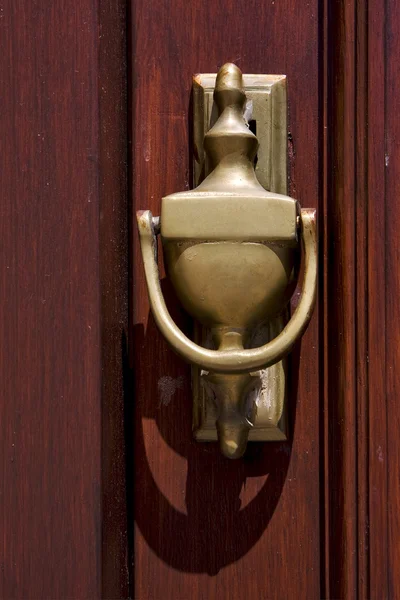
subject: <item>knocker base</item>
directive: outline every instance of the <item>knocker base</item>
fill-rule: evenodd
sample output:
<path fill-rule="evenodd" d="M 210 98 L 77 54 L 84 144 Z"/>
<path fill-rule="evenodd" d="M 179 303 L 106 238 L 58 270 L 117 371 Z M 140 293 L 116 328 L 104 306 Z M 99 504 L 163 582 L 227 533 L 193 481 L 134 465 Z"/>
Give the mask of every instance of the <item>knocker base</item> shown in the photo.
<path fill-rule="evenodd" d="M 247 100 L 245 114 L 251 128 L 257 136 L 259 143 L 255 171 L 258 180 L 267 190 L 287 195 L 287 106 L 286 75 L 277 75 L 243 74 L 243 84 Z M 286 358 L 268 368 L 253 373 L 254 387 L 248 394 L 249 420 L 253 426 L 249 429 L 248 441 L 285 441 L 287 437 L 288 418 L 287 413 L 288 360 Z M 193 134 L 194 149 L 193 168 L 194 187 L 198 186 L 210 170 L 203 147 L 204 137 L 217 120 L 218 114 L 213 97 L 217 73 L 197 74 L 193 82 L 194 129 Z M 219 439 L 216 426 L 217 410 L 215 403 L 215 391 L 207 380 L 207 372 L 192 364 L 193 416 L 193 435 L 197 441 L 215 442 Z M 276 337 L 283 328 L 289 317 L 286 310 L 285 313 L 273 321 L 257 328 L 252 337 L 252 346 L 257 347 Z M 213 348 L 211 331 L 199 324 L 195 324 L 194 341 L 201 346 Z"/>

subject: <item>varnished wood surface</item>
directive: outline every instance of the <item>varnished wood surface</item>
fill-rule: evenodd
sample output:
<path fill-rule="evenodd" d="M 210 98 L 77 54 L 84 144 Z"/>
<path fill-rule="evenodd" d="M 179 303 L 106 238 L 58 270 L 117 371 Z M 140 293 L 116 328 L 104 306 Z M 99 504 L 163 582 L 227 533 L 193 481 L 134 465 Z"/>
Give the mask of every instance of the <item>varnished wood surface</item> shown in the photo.
<path fill-rule="evenodd" d="M 387 476 L 387 506 L 384 516 L 387 520 L 386 538 L 388 541 L 387 554 L 382 558 L 388 562 L 388 586 L 389 598 L 400 599 L 400 576 L 399 572 L 400 556 L 400 442 L 399 438 L 400 418 L 399 398 L 400 394 L 400 381 L 399 370 L 400 348 L 399 344 L 400 334 L 399 318 L 400 312 L 400 272 L 399 268 L 400 246 L 399 232 L 400 222 L 400 210 L 398 198 L 400 167 L 400 151 L 399 147 L 400 131 L 399 115 L 400 105 L 400 91 L 398 74 L 400 55 L 398 40 L 400 32 L 400 6 L 393 0 L 387 6 L 385 38 L 386 59 L 385 78 L 385 167 L 385 186 L 386 194 L 384 228 L 386 241 L 385 251 L 386 321 L 386 385 L 387 411 L 386 415 L 387 433 L 387 454 L 383 456 L 382 470 L 385 469 Z"/>
<path fill-rule="evenodd" d="M 126 203 L 125 184 L 126 132 L 123 94 L 125 71 L 124 16 L 121 3 L 102 1 L 99 6 L 88 0 L 43 2 L 18 0 L 2 5 L 0 21 L 0 70 L 2 81 L 0 228 L 1 327 L 0 334 L 1 509 L 0 514 L 1 547 L 0 596 L 5 599 L 99 599 L 103 591 L 108 598 L 126 597 L 127 582 L 122 371 L 123 322 L 126 317 Z M 109 55 L 104 54 L 103 39 L 109 40 Z M 106 543 L 108 555 L 102 553 L 102 539 Z"/>
<path fill-rule="evenodd" d="M 102 443 L 101 447 L 102 465 L 102 519 L 101 564 L 102 598 L 120 600 L 128 597 L 128 521 L 126 495 L 126 405 L 133 401 L 129 393 L 128 372 L 128 235 L 127 161 L 128 157 L 127 104 L 127 17 L 125 0 L 101 0 L 98 4 L 99 45 L 98 66 L 99 109 L 98 166 L 99 188 L 99 278 L 101 298 L 100 314 L 102 365 L 101 379 Z"/>
<path fill-rule="evenodd" d="M 131 572 L 131 596 L 141 600 L 164 598 L 400 598 L 399 378 L 398 374 L 399 220 L 397 193 L 399 169 L 398 8 L 395 2 L 329 0 L 300 5 L 293 0 L 271 3 L 218 2 L 213 4 L 150 1 L 128 4 L 103 0 L 96 6 L 87 0 L 71 5 L 62 0 L 50 4 L 17 0 L 0 12 L 2 90 L 0 224 L 1 330 L 0 335 L 1 513 L 0 597 L 5 598 L 123 598 L 128 596 L 128 567 Z M 125 26 L 130 23 L 130 187 L 134 208 L 149 208 L 158 213 L 162 194 L 190 187 L 190 81 L 196 71 L 216 71 L 225 60 L 235 61 L 245 72 L 286 72 L 289 82 L 290 192 L 306 206 L 318 206 L 322 237 L 320 306 L 302 343 L 292 356 L 291 443 L 253 446 L 242 464 L 227 463 L 213 446 L 201 446 L 191 441 L 190 372 L 160 338 L 149 312 L 135 231 L 132 227 L 131 364 L 127 364 L 126 318 L 127 267 L 126 202 Z M 188 333 L 191 326 L 164 279 L 163 286 L 174 316 Z M 128 445 L 128 486 L 125 490 L 125 438 Z M 127 537 L 132 549 L 128 564 Z"/>
<path fill-rule="evenodd" d="M 215 37 L 221 17 L 215 6 L 206 22 L 200 7 L 189 13 L 181 9 L 179 29 L 155 1 L 152 6 L 157 17 L 157 25 L 140 5 L 133 16 L 135 83 L 133 90 L 133 182 L 135 207 L 158 211 L 161 195 L 190 185 L 190 162 L 179 150 L 187 147 L 184 96 L 190 92 L 179 73 L 217 69 L 222 62 L 234 59 L 246 71 L 286 72 L 289 81 L 290 125 L 295 147 L 288 147 L 291 160 L 291 191 L 304 205 L 308 184 L 321 194 L 321 319 L 318 325 L 321 336 L 318 356 L 313 345 L 301 348 L 300 366 L 313 383 L 305 386 L 300 377 L 293 445 L 283 485 L 269 475 L 270 490 L 248 477 L 254 467 L 254 456 L 238 470 L 224 463 L 210 448 L 200 449 L 183 437 L 190 434 L 190 390 L 188 369 L 182 368 L 158 336 L 148 311 L 139 256 L 134 255 L 134 304 L 133 339 L 139 340 L 140 354 L 135 350 L 137 453 L 135 467 L 144 487 L 136 490 L 136 598 L 156 598 L 162 589 L 164 596 L 224 597 L 290 598 L 294 597 L 357 598 L 400 598 L 399 555 L 399 430 L 398 326 L 398 210 L 395 193 L 400 167 L 398 152 L 397 36 L 400 18 L 396 3 L 327 1 L 319 5 L 319 64 L 308 57 L 317 47 L 317 33 L 303 11 L 296 33 L 296 57 L 292 50 L 294 24 L 286 2 L 286 29 L 278 31 L 276 8 L 265 5 L 251 25 L 253 49 L 250 56 L 248 35 L 219 40 Z M 310 441 L 301 419 L 304 401 L 311 415 L 317 410 L 321 435 L 312 439 L 314 455 L 319 457 L 320 494 L 304 471 L 299 482 L 297 457 L 308 451 Z M 227 493 L 233 480 L 239 489 L 245 478 L 248 495 L 270 500 L 261 529 L 256 530 L 251 512 L 232 510 Z M 309 526 L 308 514 L 298 514 L 300 489 L 314 502 L 321 533 L 319 558 L 311 539 L 299 541 L 299 530 Z M 308 89 L 308 100 L 298 102 L 305 77 L 305 55 L 312 84 L 319 89 L 320 104 L 312 104 L 314 86 Z M 255 460 L 256 473 L 265 473 L 272 449 L 267 446 Z M 241 31 L 247 32 L 247 16 L 239 12 L 227 11 L 225 33 L 240 14 Z M 258 539 L 230 534 L 225 523 L 256 531 Z M 164 287 L 181 325 L 187 324 L 165 280 Z M 296 549 L 287 562 L 274 563 L 275 546 L 286 558 L 295 539 Z M 156 90 L 171 78 L 175 83 L 168 99 Z M 292 586 L 291 573 L 300 566 L 303 571 L 299 590 Z M 306 137 L 304 127 L 311 105 L 317 112 Z M 319 356 L 322 378 L 316 387 L 315 369 Z M 200 467 L 204 454 L 210 454 L 205 477 Z M 144 364 L 157 364 L 157 370 L 143 376 Z M 154 77 L 141 68 L 144 53 Z M 210 41 L 204 67 L 204 31 Z M 271 580 L 285 581 L 285 587 L 268 587 Z M 287 523 L 286 505 L 297 523 Z M 260 45 L 261 32 L 266 32 L 267 47 Z M 318 164 L 309 147 L 320 152 Z M 289 499 L 287 485 L 296 480 Z M 142 130 L 136 124 L 146 114 Z M 298 169 L 301 160 L 310 171 Z M 166 38 L 157 35 L 165 26 Z M 320 568 L 320 588 L 315 569 Z M 162 172 L 161 181 L 151 173 Z M 211 528 L 215 536 L 204 534 Z M 274 528 L 276 518 L 282 527 Z"/>
<path fill-rule="evenodd" d="M 327 70 L 327 111 L 328 143 L 326 200 L 325 204 L 326 226 L 324 245 L 325 287 L 324 313 L 325 321 L 324 355 L 325 407 L 325 501 L 328 518 L 323 545 L 326 567 L 323 582 L 323 598 L 399 598 L 399 573 L 394 561 L 400 532 L 397 517 L 399 503 L 398 496 L 398 438 L 390 431 L 398 425 L 399 408 L 394 401 L 400 391 L 392 361 L 395 351 L 392 345 L 397 329 L 393 309 L 399 292 L 396 242 L 394 232 L 399 217 L 393 190 L 400 168 L 397 153 L 388 151 L 388 139 L 395 139 L 397 106 L 395 82 L 396 45 L 390 43 L 400 22 L 393 3 L 368 2 L 356 1 L 328 3 Z"/>
<path fill-rule="evenodd" d="M 328 35 L 326 47 L 327 90 L 326 101 L 328 136 L 328 154 L 326 166 L 327 196 L 324 208 L 327 226 L 324 247 L 325 254 L 324 273 L 326 278 L 324 314 L 326 321 L 326 331 L 323 350 L 325 362 L 325 409 L 327 413 L 324 434 L 326 455 L 325 460 L 325 476 L 328 480 L 326 503 L 329 513 L 328 526 L 324 542 L 324 550 L 328 555 L 326 579 L 323 596 L 331 598 L 357 598 L 358 557 L 357 530 L 357 392 L 356 367 L 358 326 L 364 326 L 357 319 L 357 265 L 365 268 L 363 254 L 356 255 L 356 195 L 357 181 L 355 144 L 356 140 L 356 49 L 354 41 L 356 34 L 355 3 L 339 2 L 327 3 L 328 11 Z M 361 231 L 365 231 L 365 221 L 361 227 Z M 358 110 L 362 111 L 364 107 L 362 102 Z"/>
<path fill-rule="evenodd" d="M 133 445 L 134 461 L 128 476 L 132 486 L 129 510 L 135 510 L 135 536 L 132 596 L 139 600 L 166 599 L 318 598 L 320 593 L 319 532 L 319 415 L 318 310 L 292 361 L 291 409 L 293 434 L 289 443 L 252 446 L 247 459 L 234 464 L 221 457 L 216 446 L 194 443 L 191 433 L 191 404 L 190 369 L 175 356 L 159 334 L 150 315 L 135 227 L 132 223 L 133 263 L 131 339 L 135 402 L 130 428 L 136 430 Z M 197 72 L 216 72 L 225 61 L 233 61 L 247 73 L 284 73 L 288 76 L 291 138 L 290 192 L 306 207 L 319 206 L 319 162 L 322 149 L 319 135 L 318 2 L 299 5 L 292 1 L 269 3 L 249 2 L 166 2 L 132 2 L 132 84 L 131 94 L 132 182 L 133 210 L 149 208 L 159 215 L 161 196 L 191 186 L 190 92 L 192 75 Z M 175 319 L 189 332 L 190 325 L 164 278 L 163 287 Z"/>

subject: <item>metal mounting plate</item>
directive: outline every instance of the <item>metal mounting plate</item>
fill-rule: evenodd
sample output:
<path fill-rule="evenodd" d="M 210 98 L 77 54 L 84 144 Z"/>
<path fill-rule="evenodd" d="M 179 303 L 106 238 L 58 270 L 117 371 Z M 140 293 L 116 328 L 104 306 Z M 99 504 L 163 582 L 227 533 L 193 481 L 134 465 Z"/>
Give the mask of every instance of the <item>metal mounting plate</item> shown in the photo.
<path fill-rule="evenodd" d="M 258 180 L 267 190 L 281 194 L 287 194 L 287 104 L 286 75 L 249 75 L 243 74 L 243 80 L 247 100 L 245 115 L 253 132 L 257 135 L 259 146 L 255 170 Z M 260 390 L 255 401 L 257 409 L 248 441 L 275 441 L 287 439 L 287 412 L 286 408 L 287 382 L 287 363 L 286 359 L 266 369 L 253 374 L 260 379 L 259 385 Z M 216 121 L 218 115 L 213 99 L 216 77 L 216 73 L 195 75 L 193 86 L 193 101 L 194 117 L 193 126 L 194 160 L 193 165 L 194 187 L 198 185 L 208 173 L 207 159 L 203 149 L 204 136 Z M 200 369 L 192 366 L 193 406 L 193 429 L 195 438 L 199 441 L 217 441 L 217 434 L 215 425 L 216 413 L 212 392 L 206 385 Z M 254 331 L 250 347 L 256 347 L 265 343 L 277 335 L 287 322 L 288 314 Z M 206 328 L 196 325 L 194 334 L 195 342 L 206 347 L 212 347 L 210 332 Z"/>
<path fill-rule="evenodd" d="M 285 75 L 261 75 L 243 74 L 244 87 L 247 99 L 245 116 L 252 130 L 257 136 L 259 143 L 255 172 L 260 183 L 266 190 L 287 195 L 287 88 Z M 194 161 L 193 168 L 194 182 L 196 188 L 208 173 L 205 153 L 203 149 L 204 136 L 217 120 L 218 112 L 213 100 L 213 95 L 216 78 L 216 74 L 197 74 L 193 81 L 193 101 L 194 119 L 193 123 Z"/>

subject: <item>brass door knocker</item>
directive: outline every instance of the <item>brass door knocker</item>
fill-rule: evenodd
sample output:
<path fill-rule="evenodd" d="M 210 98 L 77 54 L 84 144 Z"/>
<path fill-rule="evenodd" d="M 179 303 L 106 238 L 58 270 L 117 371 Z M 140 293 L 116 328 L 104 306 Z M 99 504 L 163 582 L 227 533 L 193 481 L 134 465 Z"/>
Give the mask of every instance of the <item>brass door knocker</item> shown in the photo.
<path fill-rule="evenodd" d="M 241 71 L 234 64 L 226 64 L 218 72 L 213 96 L 220 116 L 204 138 L 204 149 L 208 157 L 210 173 L 194 190 L 171 194 L 162 199 L 161 218 L 153 217 L 150 211 L 138 211 L 137 218 L 146 278 L 151 308 L 158 327 L 175 351 L 184 359 L 200 367 L 205 381 L 215 395 L 216 409 L 216 429 L 223 454 L 231 458 L 241 457 L 244 452 L 257 409 L 254 391 L 257 372 L 281 361 L 304 332 L 310 319 L 315 302 L 317 279 L 317 251 L 315 210 L 300 209 L 298 202 L 288 196 L 268 191 L 259 183 L 254 170 L 254 160 L 258 147 L 257 137 L 250 131 L 243 114 L 246 100 Z M 210 329 L 216 349 L 202 347 L 185 336 L 171 318 L 161 291 L 157 261 L 157 236 L 160 232 L 167 271 L 178 297 L 185 308 L 198 322 Z M 284 327 L 275 338 L 257 348 L 248 348 L 248 341 L 252 330 L 261 323 L 271 321 L 287 307 L 297 277 L 296 258 L 302 245 L 304 272 L 302 290 L 297 307 Z"/>

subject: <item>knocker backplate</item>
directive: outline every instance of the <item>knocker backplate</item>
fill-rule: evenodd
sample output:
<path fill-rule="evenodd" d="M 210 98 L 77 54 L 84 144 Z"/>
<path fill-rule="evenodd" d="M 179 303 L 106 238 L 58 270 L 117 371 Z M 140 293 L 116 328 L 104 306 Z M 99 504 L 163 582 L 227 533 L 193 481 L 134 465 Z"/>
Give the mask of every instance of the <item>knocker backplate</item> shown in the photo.
<path fill-rule="evenodd" d="M 263 187 L 270 191 L 287 195 L 287 102 L 286 79 L 285 75 L 244 75 L 243 79 L 247 101 L 244 115 L 252 131 L 256 134 L 259 141 L 259 148 L 255 162 L 256 176 Z M 287 358 L 266 369 L 254 373 L 258 390 L 255 402 L 256 410 L 249 436 L 249 441 L 275 441 L 287 439 Z M 204 136 L 216 121 L 218 115 L 213 98 L 216 74 L 200 74 L 194 77 L 193 89 L 194 129 L 193 135 L 194 149 L 193 173 L 195 188 L 208 173 L 207 159 L 203 147 Z M 213 392 L 207 386 L 199 368 L 192 366 L 193 407 L 193 429 L 195 438 L 200 441 L 217 441 L 217 433 L 215 425 L 216 409 L 213 400 Z M 280 317 L 252 332 L 250 347 L 254 347 L 264 344 L 278 334 L 287 321 L 288 315 L 286 310 Z M 210 331 L 199 325 L 195 325 L 194 342 L 207 347 L 212 347 Z"/>

